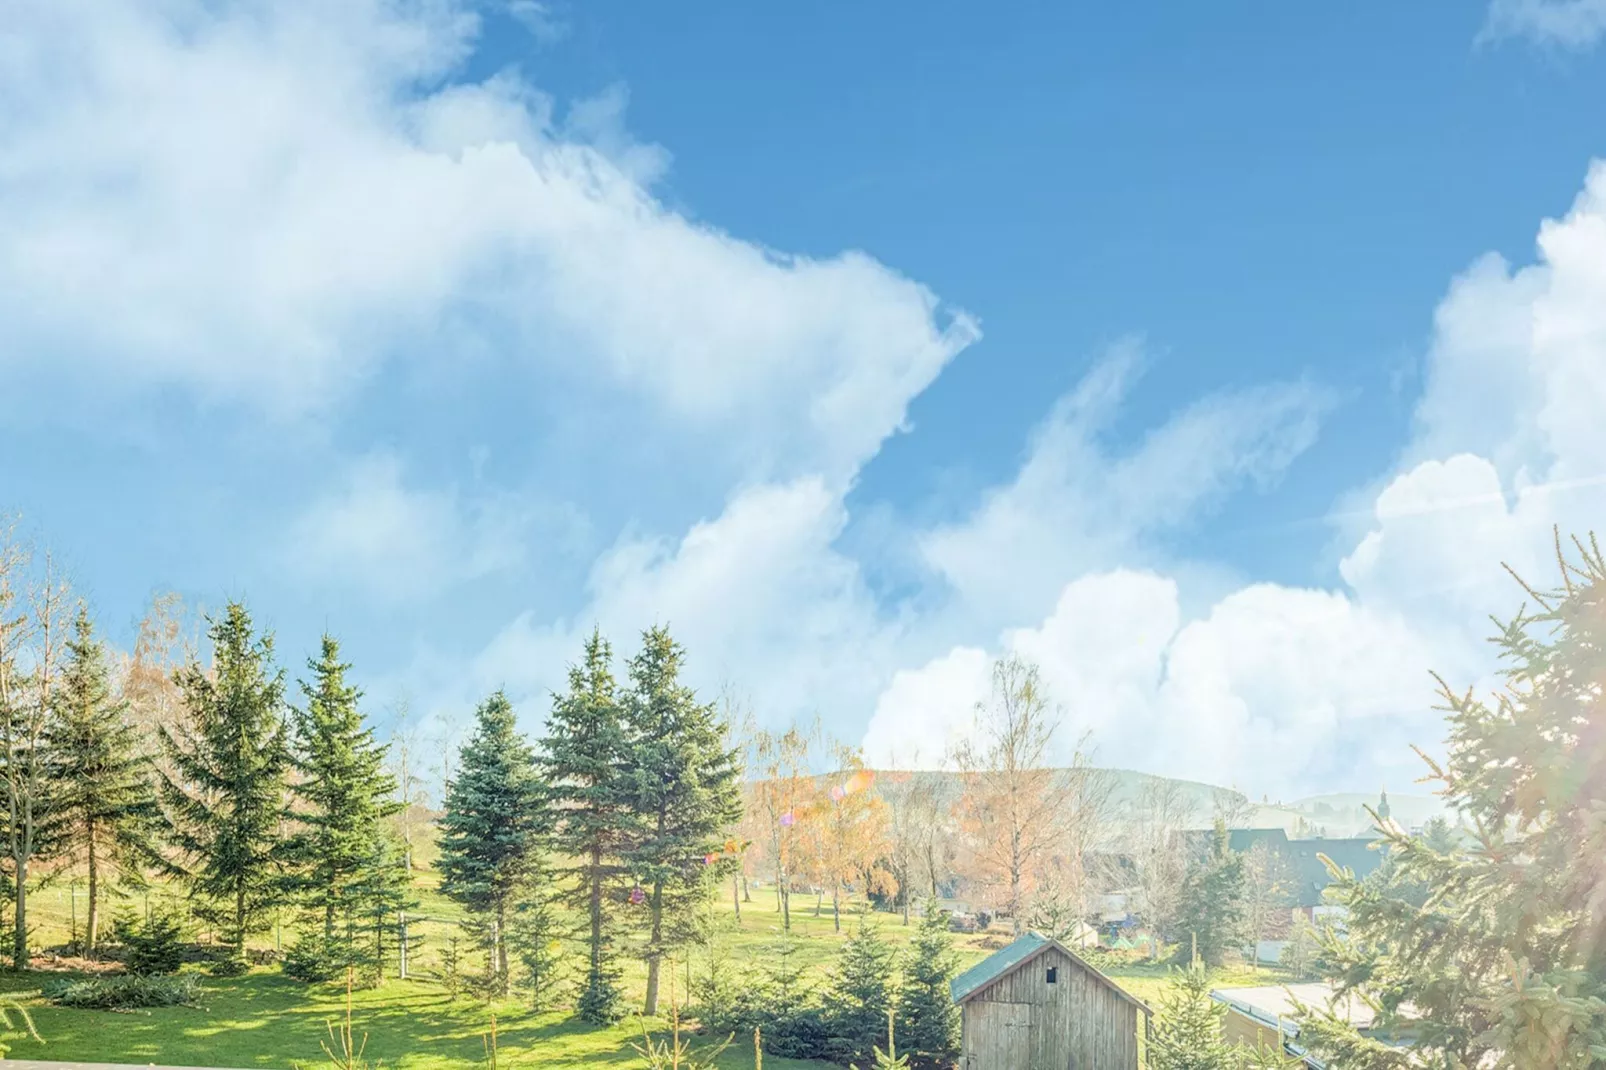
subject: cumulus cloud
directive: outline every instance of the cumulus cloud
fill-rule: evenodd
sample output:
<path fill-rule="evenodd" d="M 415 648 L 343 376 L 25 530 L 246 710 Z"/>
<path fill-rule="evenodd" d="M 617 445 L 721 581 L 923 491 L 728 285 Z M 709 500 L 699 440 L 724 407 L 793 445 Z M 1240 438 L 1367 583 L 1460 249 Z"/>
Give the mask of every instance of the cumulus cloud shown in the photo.
<path fill-rule="evenodd" d="M 1227 594 L 1193 620 L 1182 618 L 1175 579 L 1150 572 L 1101 569 L 1064 585 L 1054 607 L 1025 628 L 1001 631 L 985 650 L 963 645 L 900 673 L 882 693 L 865 739 L 873 760 L 889 761 L 909 752 L 896 744 L 925 734 L 938 744 L 963 736 L 988 683 L 983 669 L 990 658 L 1014 652 L 1035 660 L 1065 713 L 1069 732 L 1091 729 L 1104 761 L 1272 791 L 1354 788 L 1421 773 L 1408 745 L 1434 749 L 1443 734 L 1428 671 L 1437 671 L 1458 685 L 1493 685 L 1489 616 L 1510 617 L 1526 596 L 1499 566 L 1503 561 L 1540 588 L 1556 580 L 1552 528 L 1581 533 L 1600 526 L 1606 501 L 1606 270 L 1606 167 L 1595 165 L 1569 214 L 1540 227 L 1537 262 L 1515 270 L 1494 257 L 1481 258 L 1453 283 L 1437 312 L 1413 438 L 1395 472 L 1385 474 L 1357 539 L 1335 564 L 1343 585 L 1327 589 L 1255 584 Z M 997 538 L 993 557 L 1003 583 L 1018 572 L 1007 538 Z M 1039 491 L 1026 499 L 1034 511 L 1045 508 Z M 1016 485 L 1030 485 L 1033 456 Z"/>
<path fill-rule="evenodd" d="M 874 758 L 887 763 L 907 758 L 911 738 L 927 739 L 923 763 L 940 765 L 946 748 L 969 737 L 974 725 L 973 708 L 988 698 L 990 657 L 1013 653 L 1037 665 L 1062 718 L 1056 739 L 1057 759 L 1068 763 L 1084 732 L 1090 734 L 1099 763 L 1259 788 L 1282 787 L 1294 779 L 1320 783 L 1357 769 L 1397 774 L 1411 761 L 1408 712 L 1432 696 L 1426 665 L 1432 652 L 1400 618 L 1375 613 L 1334 592 L 1256 585 L 1231 593 L 1203 617 L 1183 624 L 1176 581 L 1156 573 L 1118 570 L 1085 575 L 1065 587 L 1054 610 L 1039 626 L 1006 632 L 993 654 L 965 647 L 900 676 L 881 698 L 864 745 Z"/>
<path fill-rule="evenodd" d="M 1204 398 L 1152 431 L 1131 452 L 1115 455 L 1102 439 L 1142 371 L 1145 355 L 1136 339 L 1117 345 L 1077 388 L 1060 401 L 1036 433 L 1028 457 L 1013 481 L 990 492 L 969 516 L 920 536 L 920 551 L 925 560 L 958 594 L 967 612 L 995 625 L 1040 617 L 1052 604 L 1055 591 L 1082 571 L 1128 563 L 1157 538 L 1179 527 L 1242 486 L 1268 487 L 1312 442 L 1331 399 L 1324 391 L 1306 384 L 1277 384 Z"/>
<path fill-rule="evenodd" d="M 695 525 L 679 539 L 642 536 L 624 538 L 592 567 L 586 608 L 567 622 L 541 623 L 526 615 L 510 624 L 484 650 L 472 675 L 487 687 L 517 681 L 515 690 L 543 697 L 594 623 L 623 644 L 646 625 L 668 623 L 693 653 L 692 678 L 706 691 L 733 684 L 768 724 L 819 715 L 829 729 L 852 738 L 862 732 L 869 710 L 920 704 L 921 696 L 970 694 L 947 677 L 987 678 L 986 655 L 971 647 L 942 656 L 930 672 L 899 673 L 947 649 L 956 633 L 974 633 L 980 620 L 1008 616 L 1009 598 L 1053 591 L 1095 559 L 1093 547 L 1112 558 L 1144 536 L 1174 525 L 1236 485 L 1268 481 L 1307 444 L 1323 402 L 1316 391 L 1280 387 L 1209 400 L 1176 415 L 1129 456 L 1106 461 L 1095 442 L 1137 371 L 1138 349 L 1123 345 L 1059 405 L 1038 438 L 1023 478 L 986 499 L 971 522 L 930 534 L 949 588 L 919 605 L 882 605 L 869 589 L 859 564 L 836 544 L 849 519 L 842 488 L 820 476 L 748 486 L 734 493 L 720 514 Z M 971 700 L 967 698 L 935 728 L 891 718 L 897 729 L 886 750 L 905 759 L 937 760 Z"/>
<path fill-rule="evenodd" d="M 839 496 L 818 477 L 782 484 L 759 485 L 739 491 L 717 517 L 696 524 L 678 541 L 652 537 L 625 537 L 597 561 L 590 574 L 587 608 L 567 621 L 541 622 L 526 614 L 506 626 L 477 657 L 470 676 L 483 686 L 505 686 L 541 707 L 593 626 L 601 627 L 622 654 L 629 654 L 641 629 L 666 624 L 691 652 L 688 677 L 708 696 L 730 685 L 770 721 L 820 715 L 841 731 L 855 710 L 869 709 L 898 642 L 897 623 L 883 619 L 855 564 L 832 548 L 848 517 Z"/>
<path fill-rule="evenodd" d="M 499 350 L 645 401 L 673 427 L 710 437 L 766 478 L 819 471 L 841 481 L 902 424 L 907 404 L 977 332 L 968 316 L 942 312 L 933 294 L 857 252 L 817 261 L 764 249 L 678 215 L 654 199 L 649 184 L 666 157 L 620 136 L 619 93 L 583 103 L 561 124 L 550 101 L 513 73 L 470 84 L 452 80 L 473 48 L 479 20 L 467 0 L 363 0 L 332 6 L 307 0 L 145 3 L 29 0 L 10 6 L 0 40 L 0 201 L 0 359 L 117 370 L 118 380 L 171 385 L 292 415 L 328 405 L 389 360 L 448 358 L 459 345 L 490 336 Z"/>
<path fill-rule="evenodd" d="M 400 461 L 390 454 L 372 454 L 352 464 L 339 485 L 312 503 L 293 524 L 284 551 L 290 573 L 323 586 L 358 590 L 381 603 L 392 604 L 438 593 L 456 583 L 516 569 L 524 562 L 527 537 L 535 519 L 527 506 L 504 495 L 482 494 L 466 497 L 453 490 L 409 488 Z M 579 525 L 580 517 L 566 516 L 568 525 Z"/>
<path fill-rule="evenodd" d="M 1492 0 L 1483 36 L 1491 38 L 1522 36 L 1540 42 L 1581 49 L 1591 47 L 1606 34 L 1606 0 Z"/>

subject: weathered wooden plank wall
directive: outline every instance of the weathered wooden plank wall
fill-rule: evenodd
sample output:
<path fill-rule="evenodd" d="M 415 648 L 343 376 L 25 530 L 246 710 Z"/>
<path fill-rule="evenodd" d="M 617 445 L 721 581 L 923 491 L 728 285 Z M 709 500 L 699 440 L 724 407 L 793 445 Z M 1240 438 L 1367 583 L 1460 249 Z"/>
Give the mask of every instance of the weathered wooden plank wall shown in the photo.
<path fill-rule="evenodd" d="M 1138 1008 L 1110 988 L 1075 959 L 1052 947 L 968 999 L 963 1008 L 965 1070 L 1138 1070 Z M 1029 1008 L 1027 1043 L 1022 1047 L 1019 1037 L 1022 1014 L 1017 1008 Z M 1047 983 L 1048 969 L 1057 970 L 1056 984 Z"/>

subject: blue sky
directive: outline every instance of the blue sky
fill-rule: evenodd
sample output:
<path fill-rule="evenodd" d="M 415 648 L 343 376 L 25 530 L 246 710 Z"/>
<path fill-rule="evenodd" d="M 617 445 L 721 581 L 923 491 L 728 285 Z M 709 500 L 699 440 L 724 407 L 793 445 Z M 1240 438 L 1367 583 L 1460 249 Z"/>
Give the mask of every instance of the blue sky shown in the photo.
<path fill-rule="evenodd" d="M 1066 715 L 1065 747 L 1086 730 L 1101 760 L 1278 793 L 1372 787 L 1416 774 L 1406 744 L 1436 741 L 1426 669 L 1486 680 L 1485 616 L 1517 606 L 1496 562 L 1541 568 L 1549 526 L 1598 527 L 1605 448 L 1591 414 L 1606 397 L 1603 140 L 1606 10 L 1597 0 L 1352 6 L 819 4 L 797 6 L 362 0 L 335 10 L 297 0 L 78 5 L 39 1 L 0 33 L 0 182 L 0 506 L 65 558 L 109 635 L 123 643 L 152 592 L 174 588 L 203 606 L 246 597 L 295 666 L 325 627 L 342 637 L 379 714 L 400 699 L 441 720 L 505 684 L 534 728 L 580 634 L 598 621 L 627 649 L 634 629 L 665 620 L 685 638 L 704 693 L 729 690 L 770 723 L 816 714 L 879 761 L 930 763 L 958 735 L 992 658 L 1013 650 L 1038 660 Z"/>

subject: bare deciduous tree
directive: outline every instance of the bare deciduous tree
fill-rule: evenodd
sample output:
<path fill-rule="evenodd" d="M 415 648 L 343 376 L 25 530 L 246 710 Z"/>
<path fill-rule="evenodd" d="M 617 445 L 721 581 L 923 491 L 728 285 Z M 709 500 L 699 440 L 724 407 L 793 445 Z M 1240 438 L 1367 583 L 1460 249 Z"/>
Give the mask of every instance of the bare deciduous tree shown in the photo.
<path fill-rule="evenodd" d="M 1214 819 L 1222 823 L 1229 829 L 1249 827 L 1253 821 L 1257 807 L 1249 798 L 1239 791 L 1227 789 L 1215 789 L 1212 799 Z"/>
<path fill-rule="evenodd" d="M 1276 938 L 1292 920 L 1289 911 L 1297 885 L 1297 875 L 1285 855 L 1263 841 L 1254 844 L 1244 855 L 1244 918 L 1249 937 L 1253 944 L 1253 964 L 1259 965 L 1259 946 L 1262 941 Z"/>
<path fill-rule="evenodd" d="M 420 744 L 418 728 L 411 716 L 409 703 L 403 699 L 396 703 L 396 711 L 390 735 L 388 759 L 395 782 L 399 809 L 396 814 L 397 830 L 402 840 L 405 870 L 410 873 L 415 869 L 415 837 L 418 818 L 417 809 L 427 801 L 420 766 Z"/>
<path fill-rule="evenodd" d="M 47 744 L 57 671 L 68 636 L 68 591 L 51 556 L 47 552 L 36 575 L 32 573 L 32 554 L 15 537 L 10 524 L 0 534 L 0 747 L 7 814 L 7 854 L 13 886 L 12 968 L 20 971 L 29 965 L 27 902 L 30 863 L 47 848 L 51 829 L 49 805 L 51 767 Z"/>
<path fill-rule="evenodd" d="M 1195 816 L 1195 808 L 1181 782 L 1152 778 L 1141 790 L 1135 807 L 1128 839 L 1137 878 L 1140 914 L 1151 935 L 1151 957 L 1158 957 L 1160 941 L 1175 920 L 1182 884 L 1187 868 L 1187 858 L 1182 834 Z"/>
<path fill-rule="evenodd" d="M 1036 667 L 1012 655 L 994 664 L 991 699 L 977 705 L 974 735 L 955 753 L 964 784 L 961 812 L 973 876 L 983 884 L 997 889 L 1016 934 L 1022 930 L 1035 874 L 1060 841 L 1067 809 L 1058 775 L 1049 767 L 1050 745 L 1060 717 L 1049 705 Z"/>
<path fill-rule="evenodd" d="M 893 768 L 878 773 L 878 790 L 886 806 L 887 820 L 887 853 L 900 898 L 903 925 L 909 925 L 912 903 L 918 893 L 936 897 L 935 859 L 939 856 L 942 826 L 939 776 L 930 773 Z"/>

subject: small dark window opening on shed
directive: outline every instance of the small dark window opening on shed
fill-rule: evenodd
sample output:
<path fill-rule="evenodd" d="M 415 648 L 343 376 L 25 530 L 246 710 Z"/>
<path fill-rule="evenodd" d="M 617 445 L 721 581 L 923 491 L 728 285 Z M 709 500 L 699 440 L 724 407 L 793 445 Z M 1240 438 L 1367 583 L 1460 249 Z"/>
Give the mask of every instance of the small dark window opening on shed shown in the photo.
<path fill-rule="evenodd" d="M 1046 984 L 1057 984 L 1057 966 L 1048 966 L 1046 972 Z"/>

